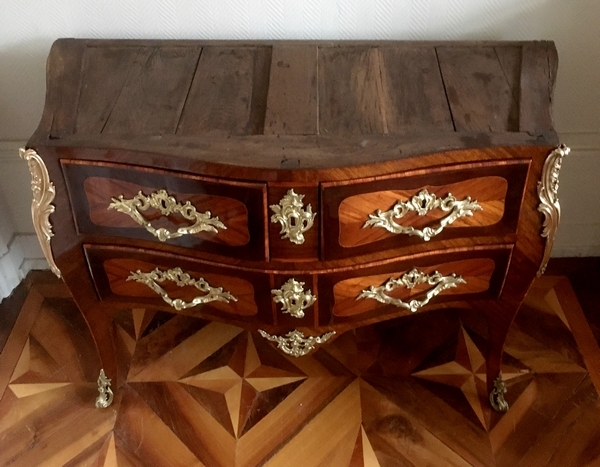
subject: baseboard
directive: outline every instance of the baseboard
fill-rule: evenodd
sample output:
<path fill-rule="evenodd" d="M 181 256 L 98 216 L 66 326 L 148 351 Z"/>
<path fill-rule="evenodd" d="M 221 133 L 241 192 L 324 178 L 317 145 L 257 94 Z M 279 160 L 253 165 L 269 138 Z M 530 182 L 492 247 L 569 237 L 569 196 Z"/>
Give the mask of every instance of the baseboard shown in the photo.
<path fill-rule="evenodd" d="M 44 257 L 36 235 L 34 234 L 21 234 L 14 235 L 8 245 L 8 250 L 0 259 L 0 301 L 9 295 L 27 274 L 31 269 L 47 269 L 48 265 Z"/>

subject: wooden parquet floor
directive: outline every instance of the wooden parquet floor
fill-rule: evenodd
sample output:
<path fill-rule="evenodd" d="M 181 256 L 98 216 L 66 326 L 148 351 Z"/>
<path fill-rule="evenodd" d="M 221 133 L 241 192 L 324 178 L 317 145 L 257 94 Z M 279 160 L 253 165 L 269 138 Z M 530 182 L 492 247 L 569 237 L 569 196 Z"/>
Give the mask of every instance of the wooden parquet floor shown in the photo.
<path fill-rule="evenodd" d="M 115 391 L 114 405 L 104 410 L 94 408 L 99 363 L 86 328 L 64 285 L 45 273 L 35 273 L 1 306 L 3 330 L 0 334 L 0 466 L 191 466 L 348 467 L 457 466 L 600 466 L 600 355 L 596 323 L 589 323 L 566 276 L 548 276 L 536 281 L 509 334 L 503 366 L 511 408 L 504 416 L 490 411 L 485 392 L 485 325 L 473 312 L 444 310 L 420 314 L 341 336 L 309 357 L 287 358 L 260 337 L 235 327 L 164 312 L 152 312 L 142 309 L 124 310 L 115 318 L 127 382 Z M 444 332 L 427 332 L 434 327 Z"/>

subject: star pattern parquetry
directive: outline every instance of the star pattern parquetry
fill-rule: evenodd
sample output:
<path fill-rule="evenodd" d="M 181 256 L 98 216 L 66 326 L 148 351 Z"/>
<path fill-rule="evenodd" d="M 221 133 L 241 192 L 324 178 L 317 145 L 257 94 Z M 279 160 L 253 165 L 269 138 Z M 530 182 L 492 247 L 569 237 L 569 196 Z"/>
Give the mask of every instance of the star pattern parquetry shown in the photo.
<path fill-rule="evenodd" d="M 395 465 L 480 465 L 484 466 L 589 465 L 600 456 L 597 440 L 600 433 L 598 395 L 585 363 L 598 358 L 592 351 L 582 355 L 577 347 L 575 331 L 582 321 L 573 318 L 573 294 L 567 280 L 544 278 L 536 282 L 509 332 L 502 366 L 511 407 L 505 415 L 490 411 L 485 384 L 485 331 L 471 315 L 455 310 L 438 310 L 401 319 L 392 326 L 347 333 L 308 356 L 296 359 L 284 355 L 257 335 L 235 327 L 180 314 L 139 309 L 125 310 L 115 318 L 123 380 L 109 409 L 94 408 L 99 364 L 82 318 L 62 288 L 37 290 L 22 311 L 31 325 L 5 347 L 9 352 L 0 353 L 0 389 L 0 464 L 28 467 L 32 465 L 96 465 L 100 466 L 189 465 L 224 467 L 287 467 L 294 466 L 385 467 Z M 443 332 L 430 333 L 433 324 Z"/>
<path fill-rule="evenodd" d="M 489 404 L 486 381 L 486 365 L 484 356 L 462 324 L 459 327 L 456 351 L 454 356 L 454 360 L 420 369 L 411 374 L 415 377 L 441 384 L 455 387 L 460 389 L 480 423 L 485 428 L 489 427 Z M 506 382 L 529 372 L 526 368 L 515 368 L 505 364 L 503 368 L 503 378 Z"/>
<path fill-rule="evenodd" d="M 225 405 L 230 418 L 231 425 L 225 422 L 224 427 L 232 431 L 236 437 L 240 437 L 263 417 L 305 380 L 307 376 L 284 358 L 273 358 L 272 350 L 263 348 L 259 351 L 251 334 L 244 333 L 216 356 L 203 363 L 179 380 L 186 385 L 191 393 L 205 392 L 212 393 L 211 401 Z"/>

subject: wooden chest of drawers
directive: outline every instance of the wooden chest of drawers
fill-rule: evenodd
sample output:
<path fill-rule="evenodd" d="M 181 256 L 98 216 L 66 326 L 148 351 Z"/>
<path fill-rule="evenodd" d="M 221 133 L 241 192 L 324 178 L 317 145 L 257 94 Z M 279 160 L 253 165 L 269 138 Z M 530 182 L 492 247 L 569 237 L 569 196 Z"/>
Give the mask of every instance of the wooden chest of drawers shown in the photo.
<path fill-rule="evenodd" d="M 552 43 L 256 43 L 60 40 L 54 44 L 48 62 L 47 100 L 42 120 L 23 153 L 34 176 L 34 223 L 50 265 L 64 278 L 89 325 L 107 375 L 116 380 L 120 375 L 111 315 L 122 308 L 155 308 L 232 323 L 257 332 L 291 356 L 302 356 L 340 333 L 371 323 L 447 307 L 477 309 L 488 321 L 487 382 L 495 408 L 504 408 L 499 374 L 503 345 L 509 327 L 531 283 L 547 262 L 558 219 L 557 176 L 566 148 L 557 146 L 550 110 L 557 59 Z"/>

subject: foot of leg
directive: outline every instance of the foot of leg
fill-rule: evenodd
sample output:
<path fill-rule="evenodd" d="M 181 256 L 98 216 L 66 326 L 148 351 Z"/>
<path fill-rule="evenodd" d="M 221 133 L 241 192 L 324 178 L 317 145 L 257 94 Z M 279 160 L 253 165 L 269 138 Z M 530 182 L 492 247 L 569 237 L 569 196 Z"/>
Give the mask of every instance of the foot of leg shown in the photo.
<path fill-rule="evenodd" d="M 113 398 L 113 392 L 111 388 L 111 380 L 108 378 L 106 376 L 103 369 L 101 369 L 97 382 L 99 395 L 96 399 L 95 404 L 96 408 L 108 408 L 112 404 Z"/>
<path fill-rule="evenodd" d="M 493 409 L 499 412 L 505 412 L 509 410 L 509 405 L 506 401 L 504 397 L 507 391 L 506 385 L 502 377 L 502 372 L 500 371 L 497 378 L 494 381 L 494 386 L 489 396 L 489 400 L 491 405 Z"/>

